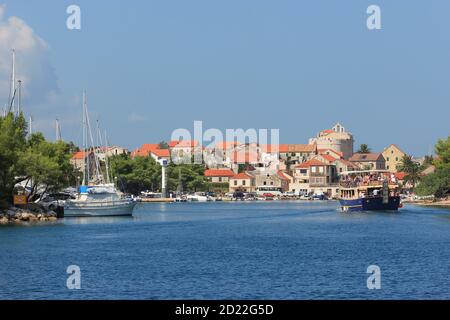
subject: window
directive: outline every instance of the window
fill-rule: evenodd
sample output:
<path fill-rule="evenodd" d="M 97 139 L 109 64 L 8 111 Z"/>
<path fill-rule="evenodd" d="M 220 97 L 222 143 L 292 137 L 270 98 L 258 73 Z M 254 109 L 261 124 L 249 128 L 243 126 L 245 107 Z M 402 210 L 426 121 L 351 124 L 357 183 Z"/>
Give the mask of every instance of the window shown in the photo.
<path fill-rule="evenodd" d="M 319 168 L 319 172 L 322 173 L 324 172 L 324 167 L 320 166 Z"/>
<path fill-rule="evenodd" d="M 314 166 L 312 167 L 311 168 L 311 172 L 315 173 L 316 171 L 316 167 Z"/>
<path fill-rule="evenodd" d="M 397 158 L 396 156 L 395 161 L 398 161 L 398 157 Z"/>
<path fill-rule="evenodd" d="M 270 185 L 273 185 L 274 184 L 272 180 L 270 183 Z"/>
<path fill-rule="evenodd" d="M 238 181 L 236 180 L 234 180 L 234 185 L 237 186 Z"/>
<path fill-rule="evenodd" d="M 242 185 L 245 186 L 246 184 L 246 180 L 242 180 Z"/>
<path fill-rule="evenodd" d="M 387 157 L 386 160 L 389 161 L 389 157 Z"/>
<path fill-rule="evenodd" d="M 218 180 L 220 182 L 222 182 L 222 177 L 219 177 Z"/>
<path fill-rule="evenodd" d="M 266 185 L 268 183 L 265 181 L 264 180 L 263 185 Z"/>

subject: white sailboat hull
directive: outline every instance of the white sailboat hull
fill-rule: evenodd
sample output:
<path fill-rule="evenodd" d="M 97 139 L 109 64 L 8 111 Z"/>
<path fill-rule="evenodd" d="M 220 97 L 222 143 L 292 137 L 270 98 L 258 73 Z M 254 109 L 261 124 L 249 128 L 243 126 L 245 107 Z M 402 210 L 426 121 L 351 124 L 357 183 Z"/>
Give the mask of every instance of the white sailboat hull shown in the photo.
<path fill-rule="evenodd" d="M 134 208 L 137 202 L 130 200 L 118 200 L 116 201 L 100 202 L 96 201 L 76 202 L 66 203 L 64 210 L 64 217 L 80 217 L 121 216 L 131 216 Z"/>

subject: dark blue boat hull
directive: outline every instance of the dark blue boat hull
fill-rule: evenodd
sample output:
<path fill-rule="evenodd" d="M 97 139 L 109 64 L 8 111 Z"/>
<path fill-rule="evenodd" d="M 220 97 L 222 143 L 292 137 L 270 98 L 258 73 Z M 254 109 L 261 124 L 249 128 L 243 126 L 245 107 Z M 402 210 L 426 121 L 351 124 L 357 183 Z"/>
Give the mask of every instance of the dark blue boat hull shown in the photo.
<path fill-rule="evenodd" d="M 389 197 L 387 203 L 383 203 L 383 197 L 378 197 L 363 198 L 353 199 L 339 199 L 341 206 L 341 210 L 344 211 L 383 211 L 383 210 L 387 211 L 398 210 L 400 203 L 400 197 L 398 196 Z"/>

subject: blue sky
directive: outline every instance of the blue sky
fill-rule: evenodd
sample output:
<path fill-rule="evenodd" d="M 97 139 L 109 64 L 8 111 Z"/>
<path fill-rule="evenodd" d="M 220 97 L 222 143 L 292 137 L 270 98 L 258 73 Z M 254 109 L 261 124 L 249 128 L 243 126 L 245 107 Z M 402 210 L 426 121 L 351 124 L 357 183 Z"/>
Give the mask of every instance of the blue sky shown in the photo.
<path fill-rule="evenodd" d="M 280 140 L 285 143 L 305 143 L 320 130 L 330 128 L 337 120 L 355 135 L 357 145 L 367 142 L 375 151 L 394 143 L 413 155 L 425 155 L 438 138 L 450 135 L 450 46 L 449 37 L 450 1 L 295 1 L 233 0 L 147 1 L 52 1 L 0 0 L 5 5 L 0 29 L 12 15 L 22 20 L 45 44 L 22 55 L 19 50 L 17 59 L 29 59 L 28 68 L 40 66 L 29 79 L 29 89 L 24 102 L 26 111 L 32 113 L 37 129 L 41 130 L 50 138 L 54 138 L 54 118 L 61 120 L 63 138 L 80 143 L 81 91 L 86 88 L 93 122 L 97 117 L 108 131 L 112 143 L 133 148 L 141 144 L 168 140 L 175 128 L 192 129 L 194 120 L 202 120 L 205 128 L 280 128 Z M 66 27 L 66 7 L 71 4 L 80 5 L 82 13 L 82 30 L 69 31 Z M 366 9 L 372 3 L 381 7 L 382 30 L 369 31 L 366 27 Z M 0 54 L 2 66 L 9 64 L 9 56 Z M 9 44 L 0 43 L 3 53 Z"/>

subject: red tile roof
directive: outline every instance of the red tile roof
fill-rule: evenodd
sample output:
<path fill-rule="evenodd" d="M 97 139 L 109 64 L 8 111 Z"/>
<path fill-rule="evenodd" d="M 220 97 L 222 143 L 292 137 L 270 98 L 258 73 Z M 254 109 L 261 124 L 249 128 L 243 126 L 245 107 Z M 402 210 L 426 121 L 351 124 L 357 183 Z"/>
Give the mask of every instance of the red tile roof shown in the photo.
<path fill-rule="evenodd" d="M 168 143 L 168 144 L 170 148 L 179 147 L 184 147 L 182 148 L 190 147 L 194 147 L 198 146 L 198 141 L 192 140 L 184 140 L 178 141 L 180 140 L 173 140 Z"/>
<path fill-rule="evenodd" d="M 154 153 L 156 155 L 160 157 L 169 157 L 169 150 L 167 149 L 160 149 L 159 144 L 143 144 L 143 145 L 132 152 L 131 155 L 132 158 L 139 156 L 140 157 L 146 157 L 150 155 L 150 153 Z"/>
<path fill-rule="evenodd" d="M 398 173 L 394 173 L 394 176 L 399 180 L 404 180 L 404 179 L 407 174 L 408 173 L 402 172 L 396 172 Z"/>
<path fill-rule="evenodd" d="M 381 155 L 381 153 L 355 153 L 349 159 L 349 161 L 356 162 L 375 161 L 379 160 L 378 159 Z"/>
<path fill-rule="evenodd" d="M 74 153 L 72 157 L 73 160 L 81 160 L 85 158 L 86 156 L 86 152 L 84 151 L 79 151 L 75 153 Z"/>
<path fill-rule="evenodd" d="M 235 176 L 235 174 L 232 170 L 228 169 L 207 169 L 209 170 L 205 170 L 204 175 L 206 177 L 231 177 Z"/>
<path fill-rule="evenodd" d="M 312 160 L 307 161 L 303 163 L 299 164 L 294 167 L 298 168 L 308 168 L 312 166 L 325 166 L 329 165 L 316 159 L 312 159 Z"/>
<path fill-rule="evenodd" d="M 279 178 L 283 180 L 287 180 L 290 181 L 290 179 L 288 175 L 286 173 L 282 171 L 278 171 L 277 174 Z"/>
<path fill-rule="evenodd" d="M 308 153 L 315 152 L 316 150 L 316 145 L 314 144 L 281 144 L 279 145 L 268 145 L 262 146 L 263 150 L 266 152 L 272 152 L 277 151 L 280 153 Z"/>
<path fill-rule="evenodd" d="M 246 173 L 242 172 L 242 173 L 237 174 L 232 177 L 232 179 L 252 179 L 253 177 Z"/>
<path fill-rule="evenodd" d="M 341 152 L 331 149 L 327 148 L 329 149 L 319 149 L 317 150 L 319 154 L 326 154 L 333 153 L 341 157 L 343 157 L 343 152 Z"/>
<path fill-rule="evenodd" d="M 332 156 L 328 154 L 320 154 L 321 157 L 326 160 L 330 162 L 333 162 L 339 158 L 337 158 Z"/>
<path fill-rule="evenodd" d="M 151 151 L 150 152 L 158 157 L 170 157 L 170 153 L 169 149 L 155 149 Z"/>

